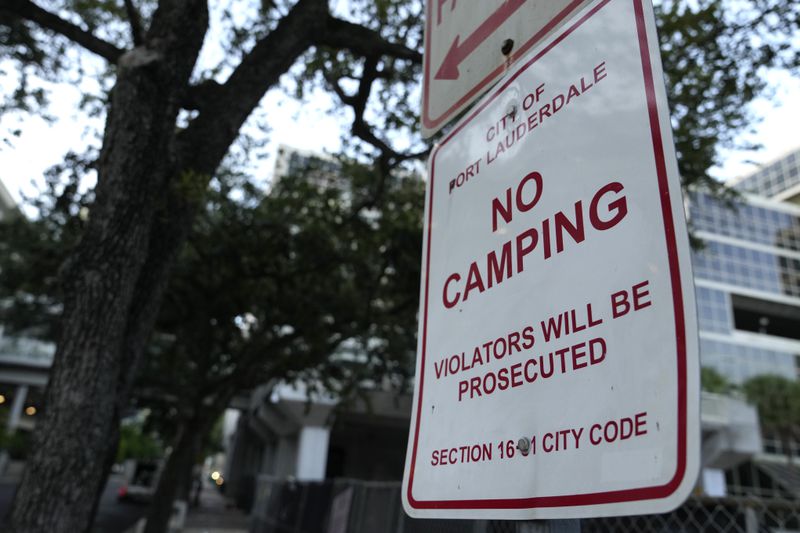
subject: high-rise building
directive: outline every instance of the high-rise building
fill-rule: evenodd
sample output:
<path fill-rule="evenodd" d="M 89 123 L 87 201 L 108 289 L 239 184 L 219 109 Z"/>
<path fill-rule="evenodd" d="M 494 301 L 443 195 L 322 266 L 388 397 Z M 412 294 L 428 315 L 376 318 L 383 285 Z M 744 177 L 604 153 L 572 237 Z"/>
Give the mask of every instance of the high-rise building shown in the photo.
<path fill-rule="evenodd" d="M 8 334 L 0 323 L 0 419 L 2 423 L 0 431 L 10 435 L 20 430 L 26 432 L 32 429 L 35 424 L 37 407 L 41 405 L 43 389 L 47 382 L 49 371 L 53 361 L 54 348 L 53 344 L 34 339 Z M 4 223 L 17 216 L 21 216 L 20 211 L 13 198 L 0 179 L 0 223 Z M 0 451 L 0 475 L 6 474 L 9 463 L 9 454 L 3 447 Z"/>
<path fill-rule="evenodd" d="M 758 374 L 777 374 L 793 379 L 797 378 L 800 353 L 800 206 L 745 194 L 728 204 L 705 193 L 692 195 L 689 207 L 689 217 L 692 228 L 703 242 L 701 249 L 695 250 L 693 260 L 700 328 L 701 364 L 714 368 L 734 382 L 740 383 Z"/>
<path fill-rule="evenodd" d="M 703 245 L 692 253 L 697 298 L 701 365 L 715 369 L 734 384 L 741 384 L 758 375 L 777 375 L 796 381 L 800 376 L 800 204 L 800 148 L 730 183 L 741 195 L 728 200 L 720 199 L 705 193 L 692 194 L 688 204 L 688 221 Z M 764 424 L 762 420 L 763 452 L 726 473 L 727 493 L 791 498 L 797 468 L 788 464 L 787 457 L 799 457 L 800 443 L 776 433 L 776 429 Z M 777 404 L 790 399 L 776 397 Z"/>
<path fill-rule="evenodd" d="M 305 179 L 312 180 L 321 186 L 325 186 L 337 178 L 340 165 L 335 159 L 322 153 L 294 148 L 282 144 L 278 147 L 275 165 L 273 183 L 287 176 L 301 176 Z"/>
<path fill-rule="evenodd" d="M 796 148 L 773 161 L 762 166 L 754 172 L 731 181 L 730 185 L 740 192 L 749 193 L 779 201 L 785 201 L 800 204 L 800 148 Z"/>
<path fill-rule="evenodd" d="M 19 211 L 16 204 L 8 190 L 3 183 L 2 179 L 0 179 L 0 221 L 6 220 L 11 216 Z"/>

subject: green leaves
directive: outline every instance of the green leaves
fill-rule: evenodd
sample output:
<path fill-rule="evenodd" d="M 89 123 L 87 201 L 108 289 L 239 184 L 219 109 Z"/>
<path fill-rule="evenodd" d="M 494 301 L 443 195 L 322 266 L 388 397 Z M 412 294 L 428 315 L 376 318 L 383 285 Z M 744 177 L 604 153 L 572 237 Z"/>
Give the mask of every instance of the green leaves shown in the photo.
<path fill-rule="evenodd" d="M 733 389 L 732 384 L 721 374 L 711 367 L 701 367 L 701 384 L 702 390 L 713 393 L 720 394 L 725 394 L 730 393 Z"/>
<path fill-rule="evenodd" d="M 205 207 L 196 219 L 193 232 L 174 271 L 159 319 L 146 370 L 138 386 L 139 405 L 150 407 L 166 428 L 217 398 L 276 379 L 305 380 L 314 387 L 349 395 L 363 380 L 379 380 L 388 374 L 402 382 L 413 369 L 421 244 L 423 184 L 415 175 L 378 177 L 374 168 L 349 161 L 300 158 L 291 174 L 276 180 L 268 194 L 257 190 L 246 177 L 223 172 L 207 195 Z M 379 199 L 374 192 L 378 181 L 384 182 Z"/>
<path fill-rule="evenodd" d="M 796 433 L 800 424 L 800 383 L 781 376 L 769 375 L 755 376 L 743 384 L 742 388 L 748 401 L 756 406 L 758 410 L 761 423 L 765 430 L 785 436 Z"/>
<path fill-rule="evenodd" d="M 89 216 L 93 193 L 79 191 L 80 180 L 89 173 L 96 154 L 91 150 L 83 155 L 68 153 L 63 162 L 53 167 L 46 173 L 45 182 L 38 195 L 28 199 L 25 209 L 34 214 L 32 219 L 19 216 L 0 223 L 0 299 L 5 305 L 0 306 L 0 321 L 13 332 L 18 332 L 53 341 L 57 334 L 57 324 L 61 309 L 60 272 L 67 256 L 79 240 Z"/>
<path fill-rule="evenodd" d="M 657 7 L 657 19 L 680 172 L 686 187 L 698 186 L 717 191 L 720 185 L 708 175 L 709 168 L 718 163 L 718 149 L 722 147 L 747 148 L 737 143 L 738 136 L 752 126 L 756 119 L 747 105 L 768 88 L 765 76 L 769 69 L 782 68 L 797 70 L 798 34 L 800 27 L 800 6 L 795 2 L 749 0 L 742 2 L 707 0 L 696 2 L 666 0 Z"/>

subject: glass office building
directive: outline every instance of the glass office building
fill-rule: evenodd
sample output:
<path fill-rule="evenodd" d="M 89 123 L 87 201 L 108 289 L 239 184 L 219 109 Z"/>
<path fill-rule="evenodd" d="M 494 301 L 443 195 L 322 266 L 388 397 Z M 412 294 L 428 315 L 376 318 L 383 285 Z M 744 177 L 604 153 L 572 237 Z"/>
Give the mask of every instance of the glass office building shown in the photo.
<path fill-rule="evenodd" d="M 695 233 L 703 242 L 703 247 L 693 252 L 693 264 L 696 287 L 700 332 L 701 364 L 715 369 L 735 383 L 740 383 L 753 376 L 763 374 L 777 374 L 793 379 L 798 376 L 798 359 L 800 355 L 800 206 L 745 194 L 730 206 L 707 194 L 693 194 L 689 203 L 689 219 Z"/>
<path fill-rule="evenodd" d="M 738 191 L 757 195 L 781 201 L 792 201 L 800 204 L 800 147 L 774 161 L 761 167 L 756 171 L 737 180 L 735 180 L 730 184 Z"/>

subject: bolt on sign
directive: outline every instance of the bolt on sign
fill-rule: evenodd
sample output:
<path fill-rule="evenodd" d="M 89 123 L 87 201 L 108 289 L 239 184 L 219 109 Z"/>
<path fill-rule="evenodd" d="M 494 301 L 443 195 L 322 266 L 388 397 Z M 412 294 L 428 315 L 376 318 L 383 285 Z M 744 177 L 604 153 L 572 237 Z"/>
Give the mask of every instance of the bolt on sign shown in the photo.
<path fill-rule="evenodd" d="M 682 503 L 693 487 L 699 469 L 699 381 L 697 329 L 689 247 L 653 13 L 650 0 L 592 0 L 547 39 L 533 48 L 437 145 L 429 159 L 416 385 L 402 495 L 406 512 L 415 517 L 538 519 L 667 512 Z"/>
<path fill-rule="evenodd" d="M 426 0 L 426 17 L 422 118 L 422 132 L 427 137 L 433 135 L 479 97 L 495 83 L 514 61 L 551 33 L 582 5 L 586 4 L 587 0 L 482 0 Z"/>

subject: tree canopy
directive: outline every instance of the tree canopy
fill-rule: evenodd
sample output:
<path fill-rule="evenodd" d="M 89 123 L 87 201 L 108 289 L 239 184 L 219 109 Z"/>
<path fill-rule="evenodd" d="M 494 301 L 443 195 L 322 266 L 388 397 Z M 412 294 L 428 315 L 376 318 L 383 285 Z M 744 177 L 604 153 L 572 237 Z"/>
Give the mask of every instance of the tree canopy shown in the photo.
<path fill-rule="evenodd" d="M 759 375 L 749 379 L 742 386 L 745 396 L 749 402 L 756 406 L 761 424 L 765 431 L 778 437 L 781 441 L 787 454 L 789 462 L 791 463 L 791 441 L 797 437 L 800 426 L 800 383 L 779 375 Z"/>

